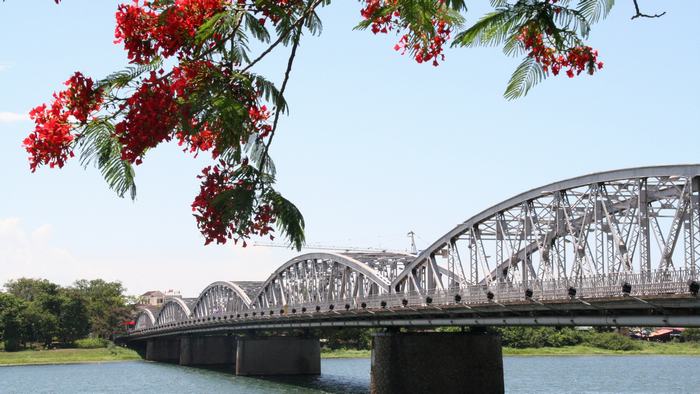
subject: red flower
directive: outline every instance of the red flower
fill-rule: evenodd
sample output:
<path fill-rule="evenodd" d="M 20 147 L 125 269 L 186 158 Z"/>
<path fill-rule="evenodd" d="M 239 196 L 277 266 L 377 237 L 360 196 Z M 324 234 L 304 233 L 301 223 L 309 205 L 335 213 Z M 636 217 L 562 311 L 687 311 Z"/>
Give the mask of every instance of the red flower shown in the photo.
<path fill-rule="evenodd" d="M 197 177 L 202 180 L 200 191 L 191 205 L 199 229 L 205 237 L 205 245 L 214 242 L 221 244 L 225 243 L 230 239 L 236 241 L 243 240 L 243 247 L 247 246 L 245 240 L 252 235 L 262 236 L 267 235 L 273 238 L 271 234 L 274 230 L 271 225 L 275 222 L 275 215 L 273 209 L 269 204 L 263 203 L 253 207 L 253 218 L 242 215 L 237 211 L 227 209 L 229 204 L 235 204 L 235 201 L 217 201 L 222 193 L 238 189 L 254 192 L 255 182 L 239 171 L 247 166 L 245 159 L 239 168 L 234 168 L 222 162 L 218 166 L 204 168 L 202 174 Z M 234 216 L 229 215 L 234 211 Z"/>
<path fill-rule="evenodd" d="M 531 27 L 524 27 L 517 39 L 522 42 L 526 50 L 530 50 L 528 56 L 534 58 L 535 61 L 540 64 L 546 73 L 551 69 L 553 75 L 558 75 L 561 69 L 567 69 L 566 74 L 570 79 L 579 74 L 586 69 L 589 74 L 593 74 L 597 69 L 602 69 L 603 63 L 597 61 L 598 52 L 588 46 L 578 46 L 569 48 L 564 52 L 559 52 L 554 48 L 545 45 L 543 35 L 537 28 Z M 553 4 L 557 1 L 551 1 Z"/>
<path fill-rule="evenodd" d="M 161 5 L 157 2 L 134 0 L 132 5 L 120 5 L 116 14 L 117 24 L 115 32 L 115 43 L 123 43 L 129 58 L 133 63 L 144 64 L 149 63 L 157 54 L 167 58 L 176 54 L 181 57 L 189 53 L 197 31 L 206 20 L 225 9 L 226 0 L 175 0 L 174 4 L 169 5 L 164 1 Z"/>
<path fill-rule="evenodd" d="M 115 131 L 122 146 L 122 159 L 127 160 L 133 163 L 140 164 L 145 151 L 149 148 L 154 147 L 164 140 L 170 141 L 179 120 L 179 107 L 174 98 L 171 87 L 165 78 L 158 78 L 155 72 L 151 72 L 150 76 L 127 101 L 124 108 L 128 107 L 128 112 L 123 120 L 115 126 Z"/>
<path fill-rule="evenodd" d="M 71 116 L 81 123 L 87 122 L 89 115 L 100 109 L 102 102 L 102 89 L 95 89 L 93 80 L 85 77 L 77 71 L 65 84 L 69 89 L 54 94 L 54 99 L 49 108 L 45 103 L 30 111 L 30 117 L 35 123 L 35 129 L 22 143 L 29 155 L 30 167 L 33 173 L 39 165 L 47 164 L 52 168 L 56 166 L 63 167 L 68 157 L 73 157 L 72 144 L 74 137 L 71 131 L 74 126 L 70 124 Z"/>

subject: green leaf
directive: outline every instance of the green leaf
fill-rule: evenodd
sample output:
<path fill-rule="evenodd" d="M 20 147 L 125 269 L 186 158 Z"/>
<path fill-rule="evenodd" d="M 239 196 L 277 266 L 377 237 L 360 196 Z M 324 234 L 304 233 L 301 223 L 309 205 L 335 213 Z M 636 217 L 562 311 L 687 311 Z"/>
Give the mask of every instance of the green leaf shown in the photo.
<path fill-rule="evenodd" d="M 452 46 L 474 47 L 477 46 L 496 46 L 502 44 L 510 36 L 517 34 L 519 27 L 523 21 L 523 16 L 514 13 L 509 9 L 502 9 L 487 14 L 465 31 L 458 33 L 453 41 Z"/>
<path fill-rule="evenodd" d="M 121 159 L 121 145 L 118 140 L 114 135 L 114 126 L 106 120 L 98 119 L 88 124 L 84 129 L 80 136 L 77 144 L 81 152 L 80 162 L 85 167 L 92 162 L 100 171 L 111 189 L 115 191 L 119 197 L 124 197 L 127 192 L 133 201 L 136 197 L 135 172 L 129 162 Z"/>
<path fill-rule="evenodd" d="M 608 15 L 615 3 L 615 0 L 580 0 L 578 4 L 577 8 L 590 23 L 596 23 L 600 20 L 608 16 Z"/>
<path fill-rule="evenodd" d="M 296 206 L 275 191 L 271 191 L 268 195 L 277 219 L 276 224 L 282 235 L 286 237 L 292 246 L 299 251 L 305 243 L 305 233 L 304 235 L 305 223 L 302 214 Z"/>
<path fill-rule="evenodd" d="M 103 79 L 97 82 L 96 87 L 104 89 L 108 91 L 125 87 L 133 80 L 137 78 L 141 75 L 146 72 L 154 71 L 160 68 L 162 64 L 162 59 L 156 58 L 151 63 L 147 64 L 127 67 L 126 69 L 115 72 L 109 75 Z"/>
<path fill-rule="evenodd" d="M 526 95 L 532 87 L 546 78 L 546 75 L 540 64 L 535 61 L 532 57 L 527 57 L 515 70 L 510 80 L 504 93 L 504 97 L 509 100 L 512 100 Z"/>

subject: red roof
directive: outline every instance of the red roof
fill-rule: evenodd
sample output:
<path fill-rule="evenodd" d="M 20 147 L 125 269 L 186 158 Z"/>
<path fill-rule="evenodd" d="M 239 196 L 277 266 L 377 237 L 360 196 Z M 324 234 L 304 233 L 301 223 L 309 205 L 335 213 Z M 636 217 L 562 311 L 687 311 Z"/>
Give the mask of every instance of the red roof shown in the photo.
<path fill-rule="evenodd" d="M 648 335 L 650 336 L 648 337 L 654 337 L 666 335 L 676 332 L 681 332 L 685 330 L 684 328 L 673 328 L 666 327 L 657 329 Z"/>

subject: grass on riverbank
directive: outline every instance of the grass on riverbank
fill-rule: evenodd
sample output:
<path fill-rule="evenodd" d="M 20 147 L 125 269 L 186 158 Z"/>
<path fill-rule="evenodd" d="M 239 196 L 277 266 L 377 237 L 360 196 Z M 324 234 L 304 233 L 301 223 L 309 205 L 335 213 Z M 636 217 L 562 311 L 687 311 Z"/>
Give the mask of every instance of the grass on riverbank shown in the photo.
<path fill-rule="evenodd" d="M 667 343 L 645 342 L 639 341 L 641 348 L 637 350 L 622 351 L 618 350 L 610 350 L 584 345 L 557 347 L 527 348 L 503 348 L 503 355 L 508 356 L 566 356 L 589 355 L 679 355 L 700 356 L 700 343 Z M 322 349 L 322 358 L 368 358 L 371 354 L 370 350 L 340 349 L 333 350 L 327 349 Z"/>
<path fill-rule="evenodd" d="M 567 346 L 561 347 L 525 348 L 521 349 L 511 348 L 503 348 L 503 354 L 510 356 L 562 355 L 562 356 L 571 355 L 669 355 L 683 355 L 700 356 L 700 343 L 665 343 L 647 342 L 639 341 L 640 349 L 621 351 L 623 350 L 608 350 L 585 345 Z"/>
<path fill-rule="evenodd" d="M 106 348 L 88 349 L 73 349 L 35 350 L 27 350 L 15 352 L 0 352 L 0 366 L 5 365 L 25 365 L 58 364 L 83 363 L 117 361 L 134 360 L 141 359 L 135 351 L 120 347 L 114 347 L 110 349 Z"/>
<path fill-rule="evenodd" d="M 83 349 L 66 349 L 44 350 L 40 351 L 30 350 L 15 352 L 8 352 L 0 351 L 0 366 L 7 365 L 30 365 L 84 363 L 135 360 L 140 360 L 139 355 L 134 351 L 120 347 L 113 348 Z M 664 343 L 640 342 L 641 348 L 637 350 L 623 351 L 607 350 L 584 345 L 568 346 L 555 348 L 551 347 L 518 349 L 512 348 L 503 348 L 503 355 L 508 356 L 567 356 L 590 355 L 679 355 L 700 356 L 700 343 Z M 332 350 L 324 348 L 321 353 L 322 358 L 336 359 L 341 358 L 370 358 L 371 350 L 343 349 Z"/>

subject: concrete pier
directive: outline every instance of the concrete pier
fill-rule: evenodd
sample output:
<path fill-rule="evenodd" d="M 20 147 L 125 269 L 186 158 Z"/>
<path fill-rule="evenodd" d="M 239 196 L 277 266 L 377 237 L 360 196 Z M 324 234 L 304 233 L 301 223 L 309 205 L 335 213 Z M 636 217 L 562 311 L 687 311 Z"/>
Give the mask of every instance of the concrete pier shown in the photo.
<path fill-rule="evenodd" d="M 403 393 L 447 393 L 498 394 L 504 392 L 503 368 L 502 352 L 500 338 L 494 335 L 461 333 L 379 333 L 374 335 L 371 362 L 371 380 L 370 391 L 374 394 Z"/>
<path fill-rule="evenodd" d="M 146 360 L 162 362 L 179 363 L 180 359 L 180 344 L 178 338 L 156 338 L 147 340 L 146 347 Z"/>
<path fill-rule="evenodd" d="M 237 342 L 236 361 L 236 375 L 243 375 L 260 376 L 267 375 L 317 375 L 321 373 L 320 362 L 320 343 L 318 338 L 281 336 L 279 337 L 239 337 Z"/>
<path fill-rule="evenodd" d="M 180 365 L 193 366 L 216 365 L 233 365 L 235 362 L 235 354 L 236 342 L 233 336 L 219 335 L 217 336 L 185 336 L 180 338 L 180 342 L 179 361 Z"/>

